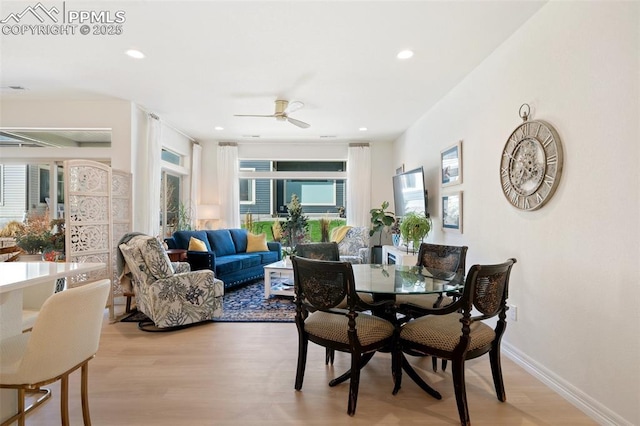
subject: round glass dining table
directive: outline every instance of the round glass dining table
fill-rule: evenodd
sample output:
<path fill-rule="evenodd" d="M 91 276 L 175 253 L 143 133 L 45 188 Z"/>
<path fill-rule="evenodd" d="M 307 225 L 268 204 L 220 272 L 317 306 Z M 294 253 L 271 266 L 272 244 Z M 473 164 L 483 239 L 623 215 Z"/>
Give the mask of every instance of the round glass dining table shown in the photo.
<path fill-rule="evenodd" d="M 353 264 L 353 268 L 356 290 L 359 292 L 370 293 L 376 298 L 389 297 L 401 294 L 406 295 L 417 294 L 428 294 L 452 292 L 460 291 L 464 285 L 463 278 L 454 273 L 421 266 L 412 266 L 369 264 Z"/>
<path fill-rule="evenodd" d="M 412 266 L 369 264 L 354 264 L 352 267 L 354 276 L 356 291 L 371 294 L 374 302 L 386 300 L 395 300 L 396 295 L 446 294 L 461 293 L 464 285 L 464 278 L 456 273 L 420 266 Z M 437 399 L 441 399 L 441 394 L 427 384 L 415 371 L 411 366 L 405 356 L 401 353 L 401 367 L 415 383 L 426 392 Z M 386 308 L 379 310 L 372 310 L 373 314 L 387 319 L 399 326 L 407 319 L 397 319 L 397 306 L 390 311 Z M 334 386 L 350 378 L 350 372 L 348 371 L 340 376 L 330 381 L 330 386 Z M 365 366 L 375 353 L 369 353 L 364 356 L 361 367 Z M 398 381 L 392 394 L 397 393 L 400 388 Z"/>

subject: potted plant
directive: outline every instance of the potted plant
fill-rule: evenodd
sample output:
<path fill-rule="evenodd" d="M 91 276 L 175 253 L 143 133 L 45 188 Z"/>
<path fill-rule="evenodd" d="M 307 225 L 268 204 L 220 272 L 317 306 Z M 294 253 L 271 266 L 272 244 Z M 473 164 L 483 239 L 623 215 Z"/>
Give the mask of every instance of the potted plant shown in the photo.
<path fill-rule="evenodd" d="M 48 211 L 41 213 L 33 211 L 28 214 L 26 222 L 21 230 L 16 233 L 16 244 L 28 255 L 39 255 L 53 248 L 53 236 L 51 232 L 51 226 Z"/>
<path fill-rule="evenodd" d="M 379 233 L 379 244 L 372 247 L 372 263 L 382 263 L 382 233 L 395 222 L 395 214 L 387 209 L 389 206 L 389 202 L 384 201 L 380 208 L 370 209 L 371 219 L 371 228 L 368 235 L 371 237 L 377 232 Z"/>
<path fill-rule="evenodd" d="M 302 207 L 296 194 L 292 194 L 291 201 L 287 206 L 288 214 L 287 220 L 282 223 L 281 224 L 283 236 L 282 238 L 290 253 L 288 254 L 295 254 L 295 248 L 298 243 L 302 243 L 306 240 L 308 228 L 307 217 L 302 214 Z"/>
<path fill-rule="evenodd" d="M 427 236 L 431 229 L 432 225 L 431 219 L 423 213 L 409 212 L 403 218 L 400 224 L 400 231 L 403 239 L 407 245 L 407 252 L 409 249 L 409 244 L 412 242 L 413 250 L 417 251 L 424 237 Z"/>

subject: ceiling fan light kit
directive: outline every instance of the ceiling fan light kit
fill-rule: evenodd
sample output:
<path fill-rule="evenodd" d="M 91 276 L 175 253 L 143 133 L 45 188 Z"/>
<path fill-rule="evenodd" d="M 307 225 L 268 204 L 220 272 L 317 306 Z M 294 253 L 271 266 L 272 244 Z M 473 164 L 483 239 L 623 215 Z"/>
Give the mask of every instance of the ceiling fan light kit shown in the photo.
<path fill-rule="evenodd" d="M 272 117 L 279 121 L 287 121 L 296 126 L 302 128 L 309 128 L 310 124 L 304 122 L 293 118 L 289 117 L 289 114 L 302 108 L 304 105 L 301 101 L 296 101 L 290 102 L 286 100 L 275 100 L 275 113 L 271 115 L 242 115 L 238 114 L 234 116 L 241 117 Z"/>

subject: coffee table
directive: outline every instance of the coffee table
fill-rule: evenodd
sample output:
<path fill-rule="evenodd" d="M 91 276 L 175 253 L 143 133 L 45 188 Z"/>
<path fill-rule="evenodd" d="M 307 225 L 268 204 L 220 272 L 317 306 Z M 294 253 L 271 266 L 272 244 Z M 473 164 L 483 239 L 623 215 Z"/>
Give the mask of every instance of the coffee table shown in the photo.
<path fill-rule="evenodd" d="M 293 297 L 295 296 L 294 292 L 293 269 L 291 262 L 282 260 L 265 266 L 264 268 L 265 299 L 269 298 L 271 294 L 276 295 L 281 295 Z M 279 278 L 285 278 L 273 284 L 272 284 L 272 277 Z"/>

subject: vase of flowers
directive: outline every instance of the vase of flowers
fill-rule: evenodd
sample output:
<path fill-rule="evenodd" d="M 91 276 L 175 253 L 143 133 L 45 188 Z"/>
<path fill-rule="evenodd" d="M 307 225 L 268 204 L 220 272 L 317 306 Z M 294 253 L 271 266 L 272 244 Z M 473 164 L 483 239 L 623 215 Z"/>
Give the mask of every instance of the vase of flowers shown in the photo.
<path fill-rule="evenodd" d="M 306 216 L 302 212 L 302 207 L 298 197 L 296 194 L 292 194 L 291 201 L 287 206 L 288 214 L 287 220 L 281 223 L 281 225 L 283 236 L 283 242 L 289 249 L 291 254 L 295 254 L 295 248 L 298 243 L 304 243 L 307 239 L 308 225 Z"/>

